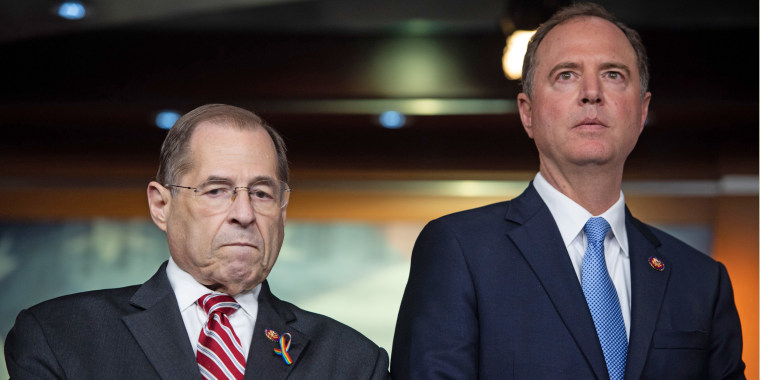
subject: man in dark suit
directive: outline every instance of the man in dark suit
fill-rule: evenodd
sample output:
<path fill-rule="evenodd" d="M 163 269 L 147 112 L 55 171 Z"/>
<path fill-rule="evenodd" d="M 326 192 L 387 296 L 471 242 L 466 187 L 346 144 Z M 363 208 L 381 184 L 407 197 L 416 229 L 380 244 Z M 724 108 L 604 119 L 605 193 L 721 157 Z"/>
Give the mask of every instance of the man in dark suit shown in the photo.
<path fill-rule="evenodd" d="M 523 68 L 523 92 L 518 97 L 519 113 L 526 132 L 535 142 L 540 156 L 540 171 L 522 195 L 512 200 L 446 216 L 429 223 L 421 233 L 413 251 L 410 276 L 401 305 L 394 338 L 391 374 L 396 379 L 743 379 L 741 328 L 726 267 L 665 233 L 636 220 L 626 208 L 621 188 L 624 163 L 644 127 L 651 95 L 647 90 L 648 75 L 646 55 L 639 36 L 595 4 L 576 4 L 560 10 L 537 30 L 529 45 Z"/>
<path fill-rule="evenodd" d="M 147 190 L 151 216 L 156 225 L 166 232 L 171 257 L 152 278 L 140 286 L 89 292 L 61 297 L 22 311 L 6 340 L 5 355 L 11 379 L 199 379 L 204 378 L 259 379 L 384 379 L 388 377 L 388 353 L 354 330 L 328 317 L 308 312 L 273 296 L 265 279 L 275 262 L 283 241 L 289 190 L 289 172 L 283 139 L 252 112 L 228 105 L 205 105 L 185 114 L 169 132 L 163 145 L 157 180 L 150 183 Z"/>

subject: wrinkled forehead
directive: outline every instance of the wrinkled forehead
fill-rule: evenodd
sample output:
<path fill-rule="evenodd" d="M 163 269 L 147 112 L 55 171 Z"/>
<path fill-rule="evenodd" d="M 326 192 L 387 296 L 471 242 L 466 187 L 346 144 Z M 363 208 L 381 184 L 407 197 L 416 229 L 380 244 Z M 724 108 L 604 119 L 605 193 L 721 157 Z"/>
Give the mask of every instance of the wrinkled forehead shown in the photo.
<path fill-rule="evenodd" d="M 203 171 L 202 175 L 211 174 L 218 175 L 222 174 L 231 175 L 256 176 L 266 176 L 277 177 L 276 166 L 276 155 L 274 143 L 264 128 L 254 125 L 242 127 L 233 124 L 216 122 L 201 122 L 196 128 L 190 140 L 188 156 L 190 168 L 189 172 Z"/>

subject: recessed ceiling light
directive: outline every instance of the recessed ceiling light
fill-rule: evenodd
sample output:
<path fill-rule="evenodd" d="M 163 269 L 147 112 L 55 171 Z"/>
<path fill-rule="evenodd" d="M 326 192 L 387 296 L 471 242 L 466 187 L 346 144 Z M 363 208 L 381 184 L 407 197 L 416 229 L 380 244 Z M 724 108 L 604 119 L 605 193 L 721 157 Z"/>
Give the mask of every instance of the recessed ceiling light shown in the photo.
<path fill-rule="evenodd" d="M 58 15 L 63 18 L 70 20 L 76 20 L 84 18 L 86 14 L 86 10 L 83 4 L 77 1 L 68 1 L 61 4 L 58 9 Z"/>
<path fill-rule="evenodd" d="M 156 126 L 162 129 L 168 130 L 172 128 L 172 127 L 180 117 L 180 115 L 177 111 L 165 110 L 160 112 L 156 115 L 155 122 Z"/>
<path fill-rule="evenodd" d="M 407 118 L 403 114 L 396 111 L 387 111 L 380 114 L 379 119 L 380 124 L 384 127 L 388 129 L 396 129 L 400 128 L 404 126 Z"/>

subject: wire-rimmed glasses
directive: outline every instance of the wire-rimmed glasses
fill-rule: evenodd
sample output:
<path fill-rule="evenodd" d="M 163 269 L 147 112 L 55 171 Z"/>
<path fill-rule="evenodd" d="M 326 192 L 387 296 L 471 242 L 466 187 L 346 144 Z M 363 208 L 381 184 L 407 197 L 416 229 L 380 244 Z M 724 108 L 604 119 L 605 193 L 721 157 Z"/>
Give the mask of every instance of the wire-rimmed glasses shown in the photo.
<path fill-rule="evenodd" d="M 226 181 L 209 181 L 195 187 L 169 184 L 163 185 L 168 188 L 175 188 L 193 190 L 194 197 L 200 206 L 212 212 L 222 212 L 227 210 L 231 207 L 237 196 L 239 191 L 245 189 L 248 194 L 250 202 L 255 212 L 261 215 L 270 216 L 274 215 L 288 204 L 290 192 L 291 190 L 285 182 L 273 180 L 263 180 L 248 186 L 235 186 L 231 183 Z"/>

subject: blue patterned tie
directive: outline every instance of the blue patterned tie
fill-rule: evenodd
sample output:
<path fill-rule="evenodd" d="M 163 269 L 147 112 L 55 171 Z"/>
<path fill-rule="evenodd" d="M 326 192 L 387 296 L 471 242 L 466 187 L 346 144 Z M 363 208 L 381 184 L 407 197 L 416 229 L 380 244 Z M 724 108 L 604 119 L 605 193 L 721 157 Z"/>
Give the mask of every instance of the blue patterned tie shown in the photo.
<path fill-rule="evenodd" d="M 582 277 L 582 287 L 597 333 L 604 355 L 610 379 L 615 380 L 623 380 L 625 371 L 628 343 L 620 305 L 616 290 L 609 276 L 604 255 L 604 239 L 611 226 L 603 217 L 593 217 L 588 220 L 583 229 L 587 238 L 587 249 L 583 258 Z"/>

